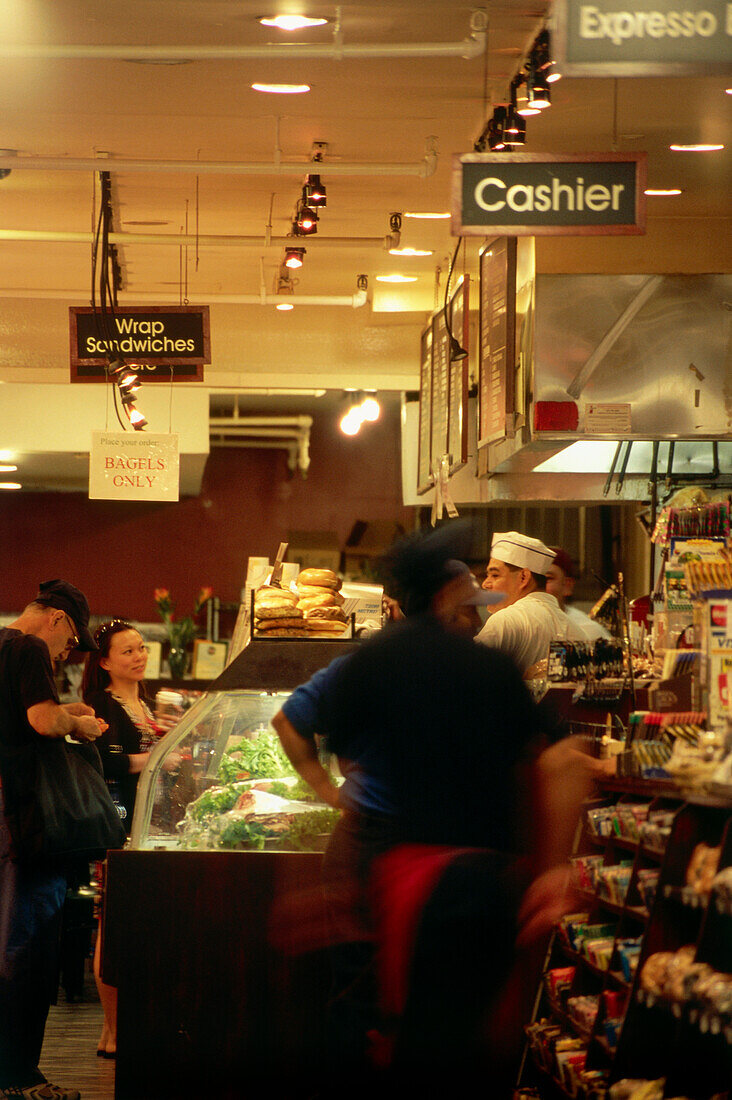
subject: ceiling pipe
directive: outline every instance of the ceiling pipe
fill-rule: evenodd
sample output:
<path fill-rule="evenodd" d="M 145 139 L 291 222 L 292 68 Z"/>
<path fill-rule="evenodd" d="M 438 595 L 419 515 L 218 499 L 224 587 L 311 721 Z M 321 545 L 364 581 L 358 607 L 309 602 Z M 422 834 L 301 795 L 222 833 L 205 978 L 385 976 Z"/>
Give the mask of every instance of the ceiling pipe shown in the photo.
<path fill-rule="evenodd" d="M 234 61 L 256 59 L 279 60 L 336 60 L 423 58 L 431 59 L 457 57 L 471 60 L 483 55 L 486 44 L 487 15 L 481 9 L 471 13 L 470 34 L 460 42 L 362 44 L 348 45 L 343 42 L 341 32 L 332 44 L 290 44 L 185 46 L 117 45 L 70 44 L 64 45 L 0 43 L 0 59 L 57 60 L 110 60 L 140 62 Z"/>
<path fill-rule="evenodd" d="M 120 245 L 153 245 L 215 247 L 290 247 L 301 239 L 290 236 L 270 236 L 267 240 L 261 236 L 175 234 L 149 233 L 112 233 L 107 236 L 110 243 Z M 94 242 L 95 234 L 90 232 L 55 231 L 15 229 L 0 229 L 0 241 L 89 244 Z M 380 247 L 386 250 L 399 246 L 400 234 L 388 234 L 382 237 L 307 237 L 307 250 L 325 247 Z"/>
<path fill-rule="evenodd" d="M 9 168 L 15 171 L 32 170 L 55 171 L 102 171 L 116 173 L 189 173 L 197 175 L 301 175 L 312 168 L 313 162 L 309 160 L 283 162 L 276 155 L 274 162 L 217 162 L 193 160 L 158 161 L 111 157 L 102 159 L 98 157 L 24 156 L 0 152 L 0 169 Z M 438 155 L 434 147 L 434 140 L 429 138 L 423 160 L 413 163 L 327 162 L 327 176 L 415 176 L 428 179 L 436 171 Z"/>
<path fill-rule="evenodd" d="M 353 295 L 295 295 L 268 295 L 263 298 L 260 294 L 218 294 L 199 295 L 189 292 L 186 298 L 186 304 L 247 304 L 273 306 L 284 303 L 296 306 L 328 306 L 360 308 L 367 303 L 368 291 L 359 289 Z M 36 299 L 42 300 L 87 301 L 89 296 L 89 287 L 83 290 L 63 290 L 0 288 L 0 299 L 7 298 Z M 181 294 L 129 291 L 118 295 L 118 304 L 121 309 L 126 305 L 135 305 L 147 302 L 161 304 L 181 304 Z"/>

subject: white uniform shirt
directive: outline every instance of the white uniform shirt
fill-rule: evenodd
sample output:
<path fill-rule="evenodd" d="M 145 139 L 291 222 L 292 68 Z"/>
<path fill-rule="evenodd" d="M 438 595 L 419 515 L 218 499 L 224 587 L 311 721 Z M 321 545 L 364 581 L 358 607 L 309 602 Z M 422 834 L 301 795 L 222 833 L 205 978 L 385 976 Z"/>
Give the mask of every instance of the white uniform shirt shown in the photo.
<path fill-rule="evenodd" d="M 510 655 L 523 673 L 535 663 L 548 657 L 550 642 L 556 639 L 585 643 L 589 641 L 587 634 L 562 611 L 555 596 L 542 591 L 535 591 L 521 598 L 514 603 L 493 613 L 476 637 L 476 641 L 500 649 Z"/>

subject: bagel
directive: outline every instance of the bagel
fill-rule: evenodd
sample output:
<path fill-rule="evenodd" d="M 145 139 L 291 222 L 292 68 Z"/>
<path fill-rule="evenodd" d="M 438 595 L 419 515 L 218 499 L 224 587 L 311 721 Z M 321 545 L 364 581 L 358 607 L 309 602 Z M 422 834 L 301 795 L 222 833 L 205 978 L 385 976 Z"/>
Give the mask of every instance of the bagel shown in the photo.
<path fill-rule="evenodd" d="M 304 624 L 304 619 L 293 617 L 280 617 L 276 618 L 259 620 L 255 621 L 255 630 L 268 633 L 285 629 L 295 628 L 294 633 L 301 632 Z"/>
<path fill-rule="evenodd" d="M 281 637 L 304 638 L 304 630 L 299 626 L 294 628 L 290 627 L 282 627 L 273 624 L 273 628 L 266 631 L 265 636 L 268 639 L 274 637 L 278 638 Z"/>
<path fill-rule="evenodd" d="M 332 607 L 339 606 L 330 594 L 328 595 L 316 596 L 298 600 L 297 607 L 303 611 L 310 611 L 316 608 L 323 607 Z"/>
<path fill-rule="evenodd" d="M 270 607 L 255 607 L 255 621 L 278 619 L 300 619 L 304 616 L 302 610 L 290 605 L 282 605 Z"/>
<path fill-rule="evenodd" d="M 347 616 L 339 606 L 321 606 L 305 611 L 304 617 L 307 622 L 314 621 L 332 621 L 347 622 Z"/>
<path fill-rule="evenodd" d="M 307 632 L 331 636 L 336 635 L 341 635 L 346 631 L 347 623 L 333 620 L 313 619 L 305 619 L 304 624 Z"/>
<path fill-rule="evenodd" d="M 265 606 L 296 605 L 298 597 L 297 594 L 288 589 L 283 589 L 271 586 L 263 586 L 255 592 L 255 607 L 262 605 Z"/>
<path fill-rule="evenodd" d="M 300 572 L 297 578 L 297 585 L 307 585 L 337 589 L 341 588 L 341 581 L 333 571 L 328 569 L 306 568 Z"/>
<path fill-rule="evenodd" d="M 303 585 L 297 584 L 299 599 L 306 599 L 313 598 L 317 596 L 327 596 L 335 603 L 342 604 L 345 599 L 337 590 L 323 586 Z"/>

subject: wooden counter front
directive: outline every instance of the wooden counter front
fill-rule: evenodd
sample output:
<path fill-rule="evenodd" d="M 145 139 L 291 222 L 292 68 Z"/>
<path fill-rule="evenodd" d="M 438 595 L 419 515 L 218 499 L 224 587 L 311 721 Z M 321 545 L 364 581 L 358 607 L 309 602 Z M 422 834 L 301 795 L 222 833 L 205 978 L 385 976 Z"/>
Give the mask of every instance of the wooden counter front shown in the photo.
<path fill-rule="evenodd" d="M 305 1094 L 327 1062 L 324 1049 L 324 1016 L 329 977 L 319 883 L 322 855 L 309 853 L 241 852 L 114 851 L 109 853 L 104 915 L 104 978 L 118 987 L 118 1044 L 115 1100 L 147 1100 L 174 1097 L 239 1098 L 261 1093 L 262 1083 L 269 1080 L 273 1095 Z"/>

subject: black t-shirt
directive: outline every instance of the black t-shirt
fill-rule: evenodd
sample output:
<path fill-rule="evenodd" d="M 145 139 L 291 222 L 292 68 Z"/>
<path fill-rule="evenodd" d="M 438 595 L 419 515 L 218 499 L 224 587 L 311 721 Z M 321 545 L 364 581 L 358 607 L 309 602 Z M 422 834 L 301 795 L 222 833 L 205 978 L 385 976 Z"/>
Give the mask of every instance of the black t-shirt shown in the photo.
<path fill-rule="evenodd" d="M 538 745 L 543 724 L 515 664 L 505 654 L 445 631 L 433 616 L 423 615 L 386 629 L 345 661 L 324 703 L 323 726 L 331 751 L 363 765 L 375 761 L 390 787 L 404 839 L 418 842 L 486 847 L 515 852 L 519 822 L 519 769 Z"/>
<path fill-rule="evenodd" d="M 28 722 L 27 711 L 30 707 L 46 701 L 59 702 L 49 651 L 46 643 L 33 635 L 24 634 L 15 629 L 3 628 L 0 632 L 0 767 L 3 755 L 40 737 Z"/>
<path fill-rule="evenodd" d="M 48 646 L 41 639 L 10 628 L 1 628 L 0 633 L 0 773 L 6 806 L 12 806 L 15 790 L 26 790 L 35 773 L 33 762 L 36 751 L 43 751 L 48 739 L 34 730 L 26 718 L 29 707 L 48 701 L 59 702 Z"/>

